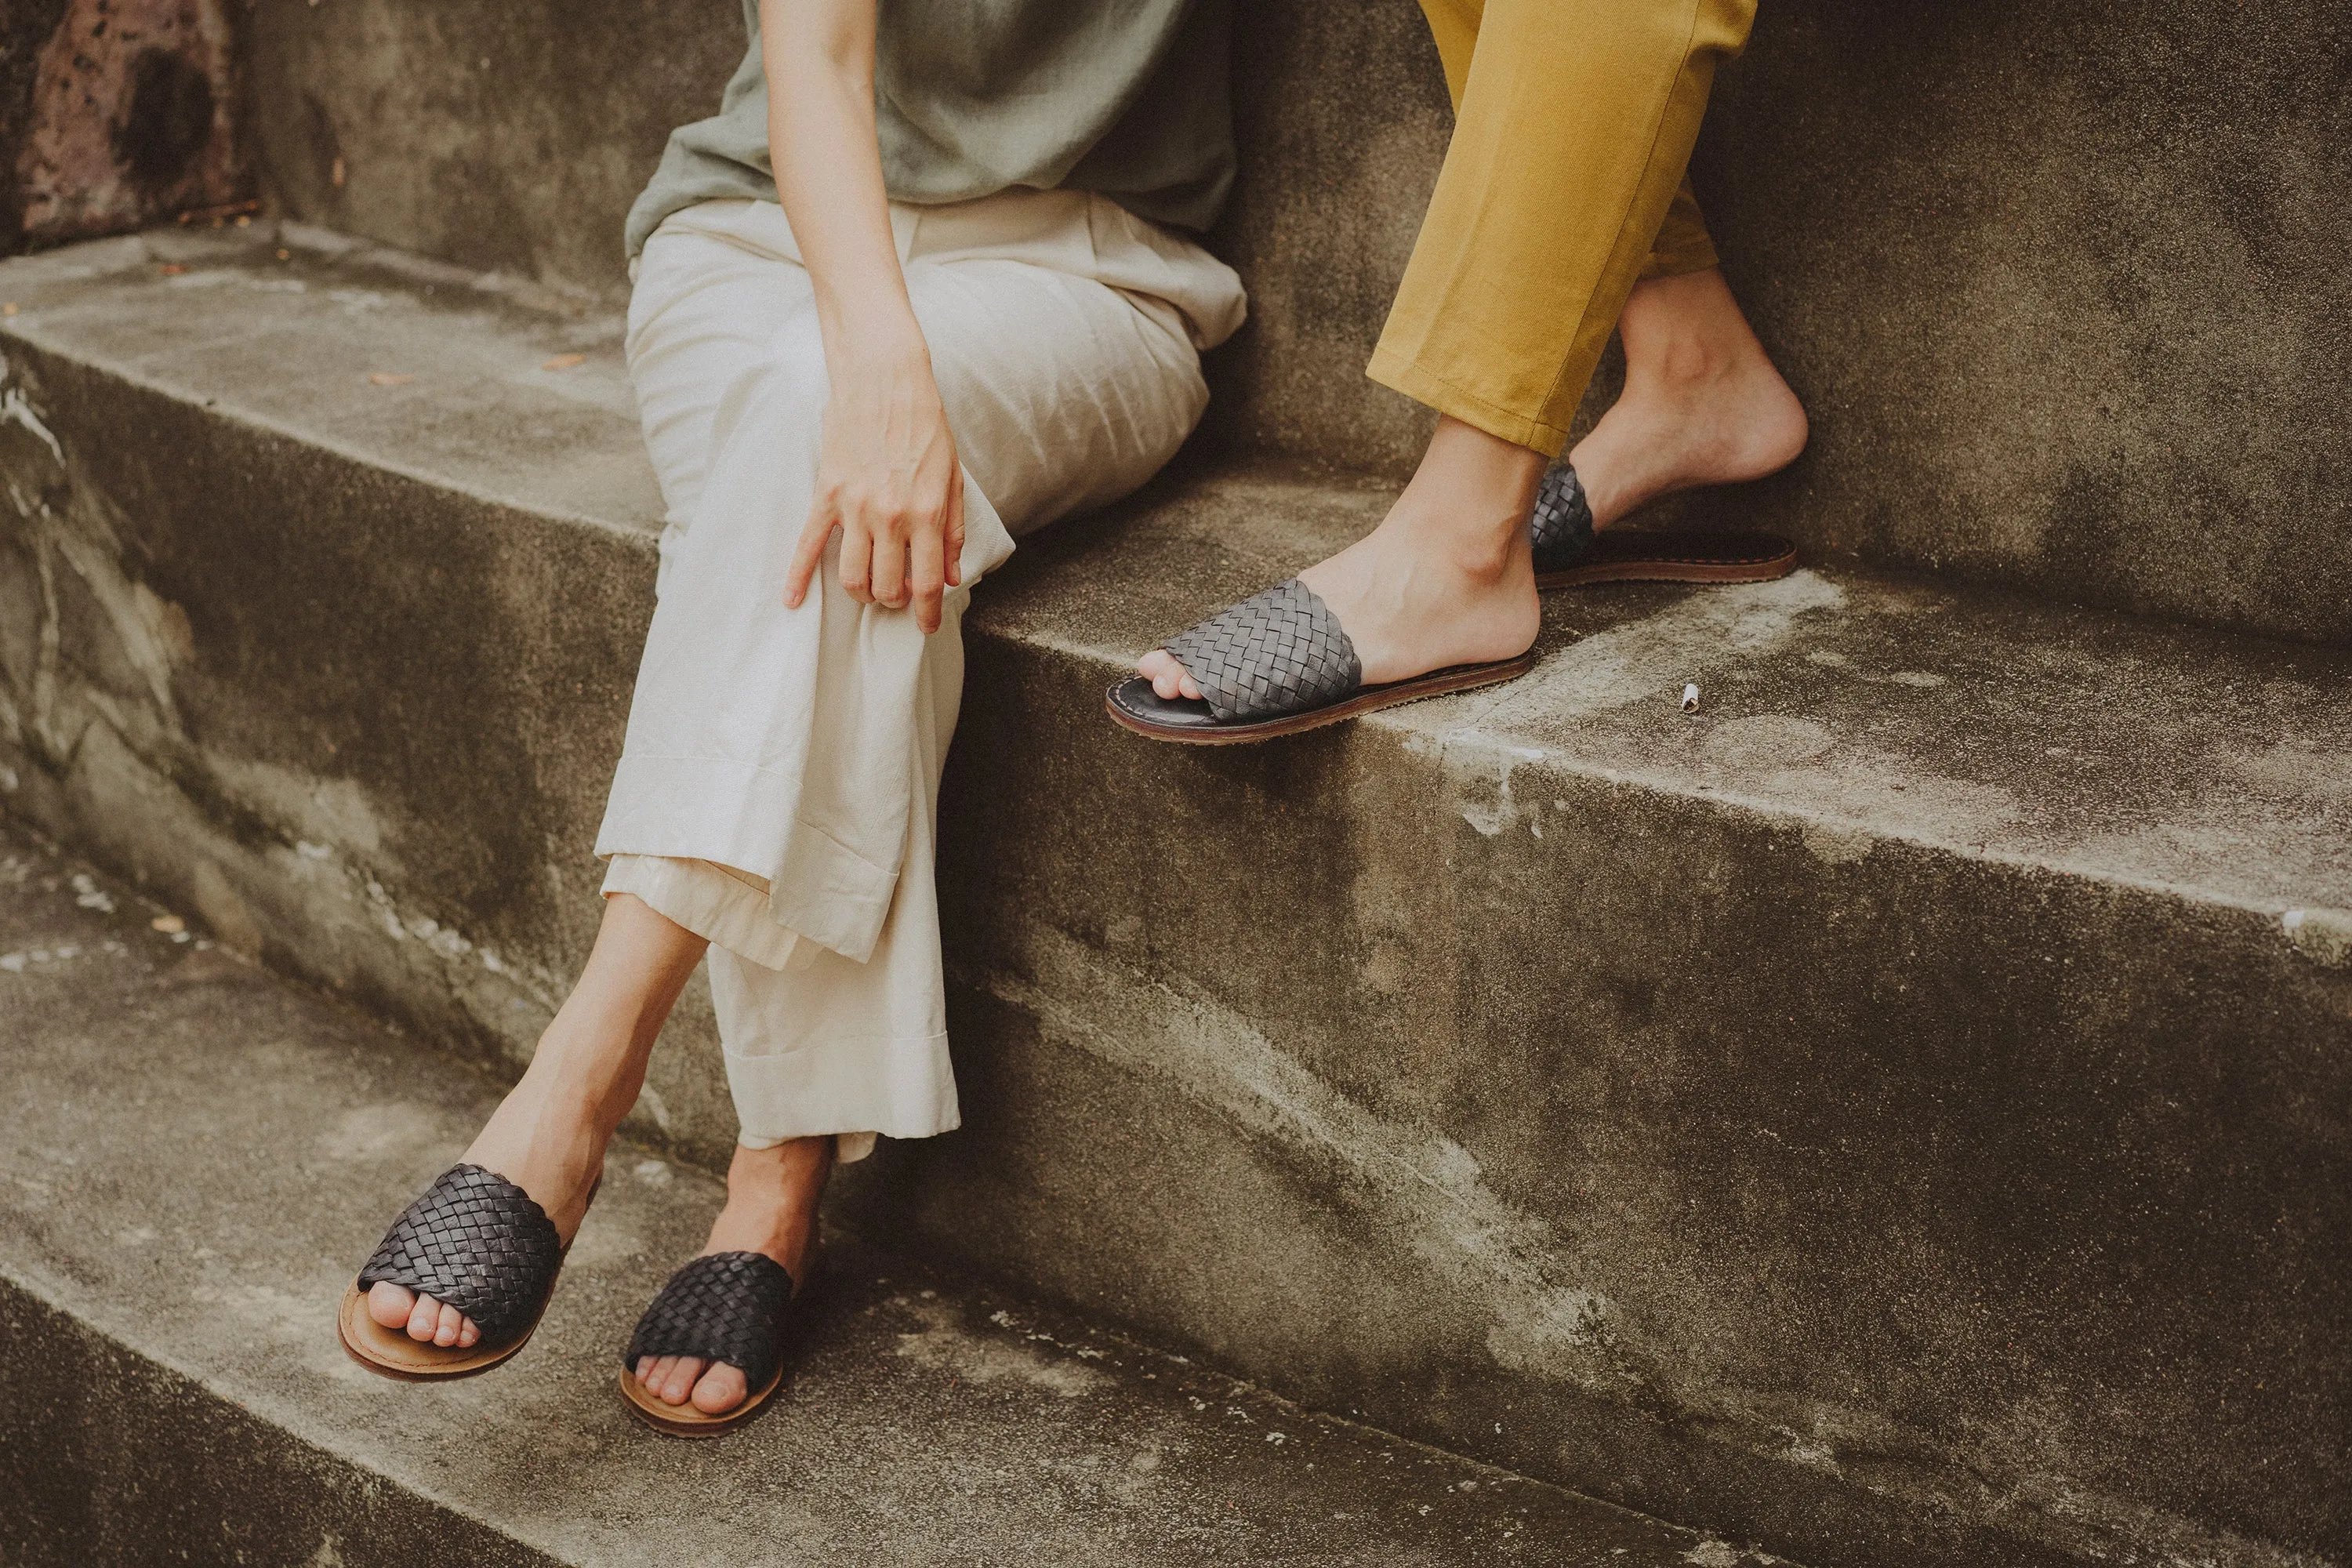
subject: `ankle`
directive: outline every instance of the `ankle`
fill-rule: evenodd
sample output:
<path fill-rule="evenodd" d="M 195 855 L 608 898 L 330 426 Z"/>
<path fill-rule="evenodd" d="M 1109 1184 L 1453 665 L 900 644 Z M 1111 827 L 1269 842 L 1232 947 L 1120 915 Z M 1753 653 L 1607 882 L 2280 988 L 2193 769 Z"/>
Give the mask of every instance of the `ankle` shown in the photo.
<path fill-rule="evenodd" d="M 1627 350 L 1626 391 L 1630 394 L 1662 393 L 1679 397 L 1708 386 L 1730 375 L 1741 361 L 1736 346 L 1702 333 L 1677 328 L 1654 334 Z"/>
<path fill-rule="evenodd" d="M 834 1164 L 832 1137 L 794 1139 L 761 1150 L 738 1146 L 728 1172 L 728 1196 L 723 1220 L 734 1233 L 758 1232 L 781 1244 L 803 1237 L 813 1229 L 814 1214 Z"/>
<path fill-rule="evenodd" d="M 1493 588 L 1507 583 L 1528 545 L 1525 515 L 1474 511 L 1466 500 L 1448 506 L 1443 499 L 1407 490 L 1383 521 L 1379 531 L 1403 552 L 1417 569 L 1434 568 L 1475 588 Z"/>
<path fill-rule="evenodd" d="M 1673 393 L 1700 387 L 1731 374 L 1763 353 L 1718 269 L 1642 282 L 1629 296 L 1619 323 L 1627 365 L 1627 391 L 1654 390 Z"/>

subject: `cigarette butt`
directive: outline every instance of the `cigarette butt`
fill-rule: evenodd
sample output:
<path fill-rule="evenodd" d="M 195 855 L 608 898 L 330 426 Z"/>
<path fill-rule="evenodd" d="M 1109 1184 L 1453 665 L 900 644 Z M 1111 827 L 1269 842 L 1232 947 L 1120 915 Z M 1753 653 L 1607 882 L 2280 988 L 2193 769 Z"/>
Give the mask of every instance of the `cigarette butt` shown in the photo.
<path fill-rule="evenodd" d="M 173 913 L 153 918 L 150 922 L 152 929 L 163 933 L 173 934 L 184 931 L 185 928 L 182 918 Z"/>
<path fill-rule="evenodd" d="M 558 371 L 574 368 L 584 363 L 586 355 L 577 353 L 557 354 L 544 362 L 541 367 L 543 371 Z"/>
<path fill-rule="evenodd" d="M 1696 711 L 1699 706 L 1700 696 L 1698 685 L 1692 683 L 1686 683 L 1684 688 L 1681 699 L 1681 710 L 1686 713 Z"/>
<path fill-rule="evenodd" d="M 372 384 L 382 386 L 402 385 L 415 381 L 415 375 L 407 374 L 376 372 L 370 373 L 367 378 Z"/>

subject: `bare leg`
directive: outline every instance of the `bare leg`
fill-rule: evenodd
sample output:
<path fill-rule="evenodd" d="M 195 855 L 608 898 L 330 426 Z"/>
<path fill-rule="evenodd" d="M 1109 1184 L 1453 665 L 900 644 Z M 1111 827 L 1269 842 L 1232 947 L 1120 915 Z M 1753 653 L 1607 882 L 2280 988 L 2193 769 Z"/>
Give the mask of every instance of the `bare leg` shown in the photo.
<path fill-rule="evenodd" d="M 727 1204 L 715 1223 L 702 1255 L 730 1251 L 761 1252 L 783 1267 L 797 1283 L 803 1281 L 815 1232 L 818 1204 L 833 1166 L 835 1139 L 824 1136 L 793 1140 L 761 1151 L 738 1146 L 730 1168 Z M 642 1357 L 635 1370 L 640 1384 L 668 1405 L 688 1403 L 706 1415 L 719 1415 L 740 1403 L 749 1393 L 742 1372 L 729 1363 L 709 1363 L 690 1356 Z"/>
<path fill-rule="evenodd" d="M 496 1110 L 462 1158 L 514 1182 L 541 1205 L 567 1245 L 583 1217 L 608 1141 L 638 1096 L 655 1038 L 708 944 L 629 894 L 609 898 L 594 947 L 580 979 L 543 1035 L 526 1073 Z M 467 1347 L 480 1337 L 474 1325 L 453 1308 L 391 1283 L 372 1288 L 368 1310 L 377 1322 L 390 1329 L 405 1324 L 412 1339 Z"/>
<path fill-rule="evenodd" d="M 1380 526 L 1368 537 L 1300 575 L 1332 610 L 1355 643 L 1367 683 L 1401 679 L 1450 665 L 1509 658 L 1532 642 L 1538 622 L 1527 527 L 1534 489 L 1547 463 L 1541 455 L 1444 416 L 1413 479 Z M 1760 478 L 1792 461 L 1807 440 L 1806 415 L 1740 312 L 1718 269 L 1637 284 L 1619 321 L 1629 369 L 1622 396 L 1570 455 L 1600 527 L 1615 522 L 1640 506 L 1680 489 Z M 1201 696 L 1192 679 L 1165 650 L 1153 650 L 1139 667 L 1162 698 Z"/>

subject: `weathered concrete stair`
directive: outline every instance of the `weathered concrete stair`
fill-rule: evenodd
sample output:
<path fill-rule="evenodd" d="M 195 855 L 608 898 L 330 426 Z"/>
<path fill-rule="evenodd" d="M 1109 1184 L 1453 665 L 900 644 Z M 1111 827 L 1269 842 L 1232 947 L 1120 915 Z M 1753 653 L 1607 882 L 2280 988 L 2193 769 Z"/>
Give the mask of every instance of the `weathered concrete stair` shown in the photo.
<path fill-rule="evenodd" d="M 2352 297 L 2338 216 L 2352 208 L 2352 13 L 2336 0 L 2048 1 L 2032 10 L 1780 0 L 1761 10 L 1746 56 L 1720 73 L 1692 174 L 1735 289 L 1815 418 L 1812 448 L 1790 471 L 1732 496 L 1690 496 L 1683 510 L 1789 531 L 1819 557 L 1945 573 L 2087 603 L 2273 634 L 2352 641 L 2352 381 L 2344 376 Z M 249 0 L 248 118 L 268 189 L 296 216 L 456 261 L 604 292 L 623 287 L 620 223 L 672 127 L 709 113 L 741 48 L 739 0 Z M 1234 57 L 1240 183 L 1212 242 L 1249 284 L 1253 321 L 1213 362 L 1212 436 L 1224 445 L 1402 479 L 1420 455 L 1427 412 L 1361 378 L 1453 125 L 1436 57 L 1418 7 L 1402 0 L 1258 0 L 1241 10 Z M 1605 374 L 1587 416 L 1614 395 Z"/>
<path fill-rule="evenodd" d="M 1505 690 L 1429 703 L 1282 747 L 1205 755 L 1133 741 L 1099 716 L 1100 689 L 1156 635 L 1309 560 L 1377 515 L 1381 487 L 1196 464 L 1128 506 L 1038 540 L 983 591 L 946 820 L 963 1132 L 861 1170 L 842 1216 L 1241 1372 L 1301 1401 L 1819 1563 L 2298 1562 L 2352 1558 L 2346 1508 L 2347 1106 L 2352 1106 L 2352 657 L 1835 571 L 1735 592 L 1621 589 L 1555 601 L 1538 673 Z M 0 553 L 0 799 L 203 916 L 220 938 L 501 1063 L 519 1061 L 583 951 L 596 911 L 589 844 L 650 598 L 654 510 L 607 316 L 313 233 L 126 239 L 0 265 L 0 468 L 12 510 Z M 687 1008 L 656 1063 L 645 1133 L 707 1163 L 732 1139 L 706 1014 Z"/>
<path fill-rule="evenodd" d="M 0 827 L 0 1108 L 15 1130 L 0 1154 L 0 1559 L 21 1568 L 127 1568 L 146 1563 L 549 1565 L 1294 1563 L 1431 1564 L 1468 1562 L 1643 1568 L 1778 1561 L 1290 1405 L 1242 1384 L 837 1237 L 774 1408 L 723 1444 L 678 1444 L 641 1428 L 610 1386 L 635 1313 L 706 1233 L 719 1184 L 642 1149 L 618 1149 L 533 1343 L 491 1377 L 437 1386 L 390 1384 L 358 1368 L 334 1342 L 336 1301 L 389 1213 L 461 1151 L 497 1093 L 491 1080 L 193 940 L 152 930 L 154 906 Z"/>

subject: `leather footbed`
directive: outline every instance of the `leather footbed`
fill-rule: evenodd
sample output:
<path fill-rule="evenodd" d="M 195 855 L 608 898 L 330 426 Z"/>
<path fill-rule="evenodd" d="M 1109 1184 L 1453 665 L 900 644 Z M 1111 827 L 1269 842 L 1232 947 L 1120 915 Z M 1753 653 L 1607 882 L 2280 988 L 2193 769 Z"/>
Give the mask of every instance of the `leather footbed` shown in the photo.
<path fill-rule="evenodd" d="M 1402 681 L 1359 688 L 1353 695 L 1325 707 L 1266 721 L 1223 725 L 1179 726 L 1156 724 L 1126 710 L 1118 698 L 1123 687 L 1139 682 L 1150 686 L 1139 677 L 1110 689 L 1105 700 L 1110 717 L 1124 728 L 1152 739 L 1188 744 L 1234 744 L 1263 741 L 1307 731 L 1389 707 L 1517 679 L 1531 670 L 1536 661 L 1533 648 L 1511 659 L 1451 667 Z"/>
<path fill-rule="evenodd" d="M 1539 590 L 1615 581 L 1647 581 L 1723 584 L 1769 581 L 1788 574 L 1796 566 L 1797 548 L 1786 538 L 1764 533 L 1629 529 L 1602 530 L 1575 565 L 1559 571 L 1537 574 Z"/>
<path fill-rule="evenodd" d="M 382 1375 L 404 1381 L 429 1381 L 474 1375 L 491 1369 L 520 1351 L 535 1331 L 538 1318 L 516 1338 L 497 1346 L 442 1347 L 414 1340 L 402 1329 L 388 1329 L 376 1322 L 366 1310 L 367 1294 L 354 1284 L 347 1287 L 339 1313 L 339 1338 L 345 1351 L 363 1366 Z"/>
<path fill-rule="evenodd" d="M 741 1404 L 715 1415 L 706 1415 L 690 1405 L 671 1406 L 644 1390 L 630 1368 L 620 1368 L 618 1380 L 621 1394 L 639 1419 L 667 1435 L 692 1438 L 717 1437 L 751 1417 L 781 1385 L 784 1370 L 780 1366 L 762 1387 L 751 1391 Z"/>

